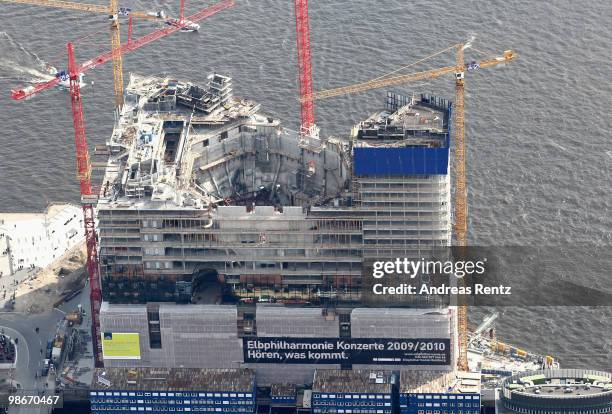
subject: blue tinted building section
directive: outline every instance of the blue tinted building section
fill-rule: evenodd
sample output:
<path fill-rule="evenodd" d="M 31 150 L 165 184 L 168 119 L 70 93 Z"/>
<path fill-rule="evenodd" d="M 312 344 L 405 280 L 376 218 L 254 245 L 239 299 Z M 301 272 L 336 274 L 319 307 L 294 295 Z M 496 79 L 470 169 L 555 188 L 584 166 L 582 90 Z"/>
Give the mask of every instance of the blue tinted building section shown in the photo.
<path fill-rule="evenodd" d="M 111 367 L 102 369 L 96 369 L 90 389 L 91 414 L 121 414 L 127 412 L 165 413 L 172 412 L 220 412 L 226 414 L 253 414 L 256 410 L 256 385 L 254 371 L 246 369 L 211 369 L 189 368 L 126 368 Z"/>
<path fill-rule="evenodd" d="M 480 395 L 476 394 L 429 393 L 421 394 L 408 394 L 400 393 L 400 414 L 407 414 L 480 414 Z"/>
<path fill-rule="evenodd" d="M 410 147 L 398 148 L 383 148 L 359 147 L 354 149 L 354 174 L 357 176 L 396 176 L 419 175 L 444 175 L 448 174 L 449 157 L 449 148 Z"/>
<path fill-rule="evenodd" d="M 400 414 L 481 414 L 481 395 L 480 372 L 449 372 L 445 373 L 405 371 L 401 373 L 401 380 L 399 395 Z"/>
<path fill-rule="evenodd" d="M 312 391 L 312 414 L 393 414 L 393 374 L 389 371 L 341 370 L 315 370 Z"/>
<path fill-rule="evenodd" d="M 183 391 L 179 392 L 161 391 L 112 391 L 108 390 L 102 391 L 90 391 L 91 412 L 94 414 L 98 413 L 111 414 L 121 414 L 127 412 L 139 412 L 158 413 L 195 411 L 204 412 L 222 412 L 226 414 L 245 414 L 254 413 L 256 409 L 255 388 L 246 392 L 211 392 Z"/>
<path fill-rule="evenodd" d="M 387 393 L 376 393 L 372 392 L 354 393 L 327 393 L 313 392 L 312 399 L 312 410 L 313 414 L 349 414 L 353 413 L 370 414 L 391 414 L 393 410 L 391 390 Z"/>

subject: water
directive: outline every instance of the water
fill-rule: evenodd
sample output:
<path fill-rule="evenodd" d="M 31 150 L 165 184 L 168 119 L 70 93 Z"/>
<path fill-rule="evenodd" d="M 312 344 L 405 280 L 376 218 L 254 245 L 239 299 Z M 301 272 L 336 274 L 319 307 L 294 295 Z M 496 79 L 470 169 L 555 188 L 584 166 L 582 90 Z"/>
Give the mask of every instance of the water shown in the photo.
<path fill-rule="evenodd" d="M 612 157 L 609 134 L 612 129 L 612 65 L 608 57 L 612 38 L 612 2 L 556 0 L 542 3 L 524 0 L 495 1 L 357 0 L 312 0 L 310 8 L 315 89 L 329 88 L 375 77 L 474 36 L 474 48 L 497 53 L 512 47 L 520 54 L 518 62 L 468 75 L 466 91 L 466 125 L 470 195 L 470 243 L 485 245 L 612 245 L 612 196 L 610 192 Z M 8 90 L 44 75 L 44 64 L 65 67 L 65 42 L 93 34 L 76 44 L 79 62 L 109 49 L 106 16 L 2 3 L 0 13 L 0 142 L 0 211 L 40 210 L 51 201 L 77 201 L 72 126 L 67 93 L 51 90 L 27 102 L 10 102 Z M 179 78 L 204 81 L 204 76 L 212 70 L 233 75 L 235 93 L 261 102 L 268 113 L 279 118 L 289 127 L 297 127 L 299 113 L 293 9 L 290 0 L 238 0 L 236 7 L 204 21 L 199 34 L 175 34 L 124 58 L 124 70 L 149 74 L 170 73 Z M 565 367 L 588 367 L 608 369 L 612 367 L 612 311 L 608 308 L 564 308 L 506 309 L 499 322 L 500 336 L 521 346 L 558 356 Z M 346 135 L 351 125 L 381 106 L 385 95 L 382 90 L 318 102 L 315 115 L 324 135 Z M 101 145 L 111 132 L 113 99 L 111 64 L 90 71 L 85 80 L 96 83 L 83 90 L 89 143 Z M 433 93 L 453 98 L 452 77 L 418 83 L 398 90 Z M 123 5 L 142 10 L 144 4 L 176 14 L 178 1 L 124 1 Z M 428 68 L 452 64 L 452 54 L 436 58 Z M 137 23 L 135 36 L 151 31 L 151 23 Z M 188 1 L 191 13 L 205 1 Z M 602 269 L 601 278 L 611 281 L 609 269 Z"/>

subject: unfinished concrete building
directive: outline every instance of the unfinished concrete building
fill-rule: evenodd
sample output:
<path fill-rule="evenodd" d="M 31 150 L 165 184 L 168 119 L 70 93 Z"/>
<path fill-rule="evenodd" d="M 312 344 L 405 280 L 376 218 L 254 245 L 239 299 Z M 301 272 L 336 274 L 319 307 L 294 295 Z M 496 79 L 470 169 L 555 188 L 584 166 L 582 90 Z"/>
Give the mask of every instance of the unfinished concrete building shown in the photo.
<path fill-rule="evenodd" d="M 451 369 L 455 361 L 456 334 L 454 313 L 450 308 L 418 309 L 363 309 L 362 269 L 368 259 L 397 257 L 426 258 L 432 248 L 449 246 L 451 235 L 449 155 L 450 103 L 429 96 L 405 97 L 389 93 L 385 109 L 356 125 L 346 139 L 302 137 L 265 113 L 252 101 L 234 97 L 230 77 L 212 74 L 205 87 L 169 79 L 131 76 L 125 103 L 108 145 L 109 160 L 98 204 L 101 270 L 104 301 L 101 313 L 102 332 L 139 332 L 142 354 L 140 360 L 109 360 L 109 366 L 141 366 L 248 367 L 256 369 L 258 383 L 271 383 L 281 371 L 297 384 L 311 379 L 315 366 L 333 369 L 368 366 L 394 367 L 384 359 L 364 360 L 307 361 L 296 365 L 252 361 L 242 353 L 247 338 L 303 338 L 308 345 L 318 338 L 328 340 L 342 338 L 367 344 L 376 338 L 425 338 L 446 340 L 448 354 L 443 364 L 430 364 L 426 369 Z M 379 321 L 377 330 L 370 329 L 372 321 Z"/>
<path fill-rule="evenodd" d="M 390 94 L 386 109 L 354 127 L 351 139 L 301 140 L 296 132 L 283 128 L 278 120 L 263 115 L 258 104 L 232 96 L 231 78 L 211 74 L 207 88 L 165 79 L 132 77 L 126 97 L 126 105 L 108 144 L 110 156 L 98 209 L 104 299 L 115 303 L 175 300 L 191 301 L 195 288 L 210 288 L 210 275 L 223 285 L 223 293 L 245 298 L 275 297 L 284 300 L 315 300 L 332 295 L 342 301 L 359 300 L 362 259 L 370 257 L 421 257 L 433 246 L 447 246 L 450 241 L 450 190 L 448 170 L 448 103 L 428 97 L 409 99 Z"/>

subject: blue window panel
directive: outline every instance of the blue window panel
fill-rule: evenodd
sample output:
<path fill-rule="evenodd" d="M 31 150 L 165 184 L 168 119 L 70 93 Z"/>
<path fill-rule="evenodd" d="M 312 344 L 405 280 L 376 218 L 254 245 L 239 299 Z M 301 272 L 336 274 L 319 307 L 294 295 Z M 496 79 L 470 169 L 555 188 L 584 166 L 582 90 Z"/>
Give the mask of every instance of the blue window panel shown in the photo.
<path fill-rule="evenodd" d="M 448 175 L 449 148 L 435 148 L 417 147 L 395 148 L 361 148 L 354 148 L 354 172 L 356 176 L 399 176 L 422 175 Z"/>

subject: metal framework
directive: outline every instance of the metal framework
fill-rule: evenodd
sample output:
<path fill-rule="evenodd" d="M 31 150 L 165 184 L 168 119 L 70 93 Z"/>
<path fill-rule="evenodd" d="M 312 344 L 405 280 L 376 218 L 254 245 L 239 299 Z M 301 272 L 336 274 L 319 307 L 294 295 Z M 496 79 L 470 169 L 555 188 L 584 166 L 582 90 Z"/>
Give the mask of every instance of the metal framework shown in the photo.
<path fill-rule="evenodd" d="M 181 29 L 184 25 L 173 25 L 155 31 L 125 44 L 121 45 L 120 54 L 123 55 L 134 51 L 145 45 L 169 35 Z M 48 81 L 24 88 L 11 90 L 11 98 L 15 100 L 23 100 L 31 97 L 36 94 L 59 84 L 62 80 L 59 76 Z M 188 17 L 188 21 L 195 22 L 200 21 L 234 5 L 236 0 L 223 0 L 196 13 Z M 77 69 L 79 73 L 84 73 L 87 71 L 107 62 L 113 58 L 113 51 L 110 51 L 88 60 L 79 65 Z"/>
<path fill-rule="evenodd" d="M 124 101 L 124 91 L 123 70 L 121 53 L 120 51 L 121 47 L 120 30 L 118 14 L 118 0 L 110 0 L 110 7 L 109 5 L 111 23 L 110 27 L 111 47 L 113 58 L 113 68 L 114 86 L 115 102 L 117 108 L 122 108 Z"/>
<path fill-rule="evenodd" d="M 503 55 L 489 59 L 469 63 L 458 69 L 456 65 L 409 74 L 390 76 L 385 77 L 341 87 L 319 91 L 309 94 L 302 95 L 300 99 L 301 102 L 311 101 L 361 92 L 384 87 L 403 84 L 416 81 L 435 78 L 449 74 L 453 74 L 459 71 L 470 71 L 478 69 L 486 68 L 510 62 L 517 58 L 517 54 L 511 50 L 505 50 Z"/>
<path fill-rule="evenodd" d="M 102 366 L 102 354 L 101 341 L 99 335 L 100 329 L 99 314 L 102 298 L 100 284 L 99 264 L 94 209 L 91 200 L 95 200 L 95 194 L 92 187 L 91 178 L 91 167 L 85 126 L 78 68 L 74 56 L 74 49 L 72 43 L 68 43 L 68 65 L 71 101 L 77 163 L 77 176 L 79 180 L 82 199 L 87 253 L 87 266 L 90 284 L 90 294 L 92 325 L 92 338 L 93 348 L 96 356 L 95 361 L 97 366 Z"/>
<path fill-rule="evenodd" d="M 295 0 L 295 11 L 299 78 L 300 88 L 300 95 L 302 98 L 312 95 L 313 89 L 311 55 L 310 37 L 308 7 L 308 0 Z M 301 99 L 301 127 L 300 131 L 302 135 L 316 136 L 316 130 L 314 114 L 314 101 Z"/>
<path fill-rule="evenodd" d="M 11 3 L 26 4 L 73 10 L 105 14 L 109 15 L 111 9 L 106 6 L 65 1 L 57 0 L 0 0 L 1 1 Z M 138 18 L 153 20 L 157 20 L 159 15 L 156 13 L 137 11 L 133 11 L 129 10 L 129 15 Z"/>
<path fill-rule="evenodd" d="M 456 244 L 459 248 L 459 254 L 464 255 L 467 244 L 467 181 L 465 161 L 465 137 L 464 114 L 464 94 L 465 82 L 464 44 L 457 45 L 456 60 L 455 87 L 454 123 L 455 157 L 454 161 L 455 173 L 454 225 L 456 240 Z M 469 370 L 467 354 L 468 346 L 468 310 L 464 297 L 459 297 L 457 307 L 458 339 L 459 343 L 458 368 L 464 371 Z M 462 279 L 459 283 L 465 283 Z"/>
<path fill-rule="evenodd" d="M 119 8 L 118 0 L 110 0 L 110 5 L 107 7 L 103 6 L 57 0 L 0 0 L 6 2 L 37 5 L 65 9 L 108 14 L 111 21 L 110 28 L 111 44 L 111 48 L 113 52 L 113 66 L 115 103 L 119 109 L 123 104 L 124 89 L 122 59 L 120 51 L 121 43 L 120 34 L 119 15 L 129 15 L 134 17 L 155 20 L 163 17 L 161 13 L 132 11 L 125 8 Z M 130 33 L 131 31 L 131 19 L 130 21 Z"/>

